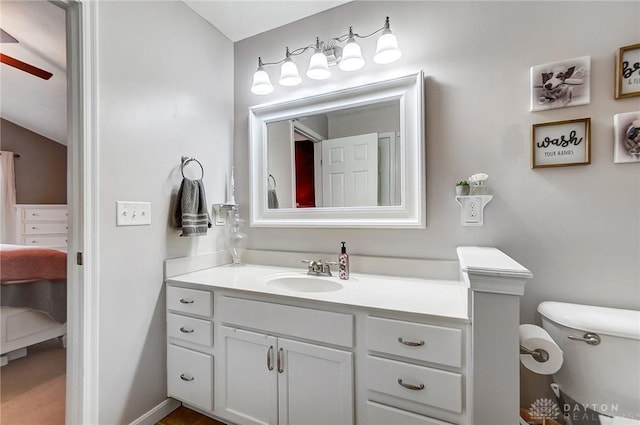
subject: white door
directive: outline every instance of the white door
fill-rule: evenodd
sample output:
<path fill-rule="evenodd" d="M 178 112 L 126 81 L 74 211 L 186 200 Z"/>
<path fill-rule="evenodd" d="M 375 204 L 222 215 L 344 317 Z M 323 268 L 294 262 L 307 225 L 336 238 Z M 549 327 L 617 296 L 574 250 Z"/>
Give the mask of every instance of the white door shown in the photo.
<path fill-rule="evenodd" d="M 216 370 L 221 375 L 216 388 L 215 401 L 216 399 L 215 411 L 239 425 L 278 425 L 276 356 L 277 350 L 277 339 L 267 335 L 221 326 L 220 330 L 223 340 L 216 360 L 221 367 Z"/>
<path fill-rule="evenodd" d="M 371 133 L 362 135 L 326 140 L 322 142 L 323 196 L 323 206 L 331 207 L 354 206 L 374 206 L 378 204 L 378 133 Z"/>
<path fill-rule="evenodd" d="M 353 353 L 280 338 L 278 341 L 282 372 L 278 374 L 279 413 L 280 425 L 345 425 L 354 423 Z"/>
<path fill-rule="evenodd" d="M 396 163 L 398 155 L 397 154 L 397 137 L 395 132 L 379 133 L 378 144 L 378 155 L 379 167 L 378 171 L 379 175 L 378 179 L 379 189 L 378 206 L 400 205 L 396 198 L 396 182 L 399 180 L 397 175 L 399 168 Z"/>

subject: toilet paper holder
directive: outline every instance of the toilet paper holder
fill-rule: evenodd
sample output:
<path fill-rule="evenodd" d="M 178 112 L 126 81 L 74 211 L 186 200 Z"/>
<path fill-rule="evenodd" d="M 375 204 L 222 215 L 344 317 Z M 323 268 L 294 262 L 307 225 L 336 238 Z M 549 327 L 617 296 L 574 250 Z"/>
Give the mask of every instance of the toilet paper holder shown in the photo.
<path fill-rule="evenodd" d="M 522 345 L 520 345 L 520 354 L 527 354 L 532 356 L 534 360 L 535 360 L 541 363 L 548 361 L 549 357 L 549 355 L 547 351 L 543 349 L 539 348 L 535 349 L 536 350 L 531 350 L 527 348 Z"/>

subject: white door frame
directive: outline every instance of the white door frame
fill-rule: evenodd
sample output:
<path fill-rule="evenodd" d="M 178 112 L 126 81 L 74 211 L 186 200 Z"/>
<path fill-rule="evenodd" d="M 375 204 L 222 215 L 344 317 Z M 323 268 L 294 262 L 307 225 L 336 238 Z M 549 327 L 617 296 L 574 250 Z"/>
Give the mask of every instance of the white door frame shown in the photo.
<path fill-rule="evenodd" d="M 66 392 L 66 424 L 98 424 L 99 363 L 98 328 L 99 301 L 98 250 L 98 217 L 97 104 L 97 5 L 89 0 L 51 0 L 66 11 L 67 55 L 67 102 L 68 112 L 67 195 L 69 207 L 68 282 L 67 330 L 68 334 Z M 78 265 L 78 258 L 81 254 L 83 265 Z"/>

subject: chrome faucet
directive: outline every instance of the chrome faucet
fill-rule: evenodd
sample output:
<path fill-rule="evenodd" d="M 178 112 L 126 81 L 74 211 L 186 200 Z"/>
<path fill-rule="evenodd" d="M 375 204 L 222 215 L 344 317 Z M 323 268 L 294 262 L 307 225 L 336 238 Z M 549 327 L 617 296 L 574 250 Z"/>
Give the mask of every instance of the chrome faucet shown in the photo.
<path fill-rule="evenodd" d="M 319 260 L 302 260 L 302 262 L 308 264 L 308 268 L 307 275 L 321 275 L 332 276 L 330 268 L 331 265 L 337 265 L 337 262 L 323 260 L 321 259 Z"/>

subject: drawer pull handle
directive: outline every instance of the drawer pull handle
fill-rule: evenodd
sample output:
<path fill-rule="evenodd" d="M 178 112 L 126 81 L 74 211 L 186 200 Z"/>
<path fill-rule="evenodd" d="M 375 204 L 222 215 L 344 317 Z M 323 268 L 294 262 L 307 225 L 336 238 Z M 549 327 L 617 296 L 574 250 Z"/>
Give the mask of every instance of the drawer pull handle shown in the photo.
<path fill-rule="evenodd" d="M 417 391 L 422 390 L 425 388 L 424 384 L 420 384 L 419 386 L 412 385 L 412 384 L 405 384 L 401 378 L 398 378 L 398 384 L 405 388 L 413 391 Z"/>
<path fill-rule="evenodd" d="M 187 328 L 183 327 L 181 327 L 180 330 L 183 333 L 193 333 L 194 331 L 194 329 Z"/>
<path fill-rule="evenodd" d="M 182 298 L 180 299 L 180 303 L 185 304 L 190 304 L 194 303 L 194 300 L 190 299 L 186 299 Z"/>
<path fill-rule="evenodd" d="M 38 227 L 32 226 L 32 230 L 36 230 L 37 228 Z"/>
<path fill-rule="evenodd" d="M 193 381 L 195 379 L 194 377 L 189 375 L 181 374 L 180 377 L 182 380 L 187 381 Z"/>
<path fill-rule="evenodd" d="M 273 366 L 273 358 L 272 360 L 273 352 L 273 346 L 270 346 L 267 352 L 267 369 L 270 371 L 272 371 L 274 367 Z"/>
<path fill-rule="evenodd" d="M 425 345 L 425 342 L 422 340 L 418 342 L 408 341 L 403 340 L 403 338 L 402 337 L 398 337 L 398 342 L 408 346 L 414 347 L 423 346 Z"/>
<path fill-rule="evenodd" d="M 283 373 L 284 372 L 284 368 L 283 362 L 284 364 L 283 354 L 284 356 L 283 350 L 284 349 L 280 348 L 278 353 L 277 360 L 277 370 L 279 373 Z"/>

